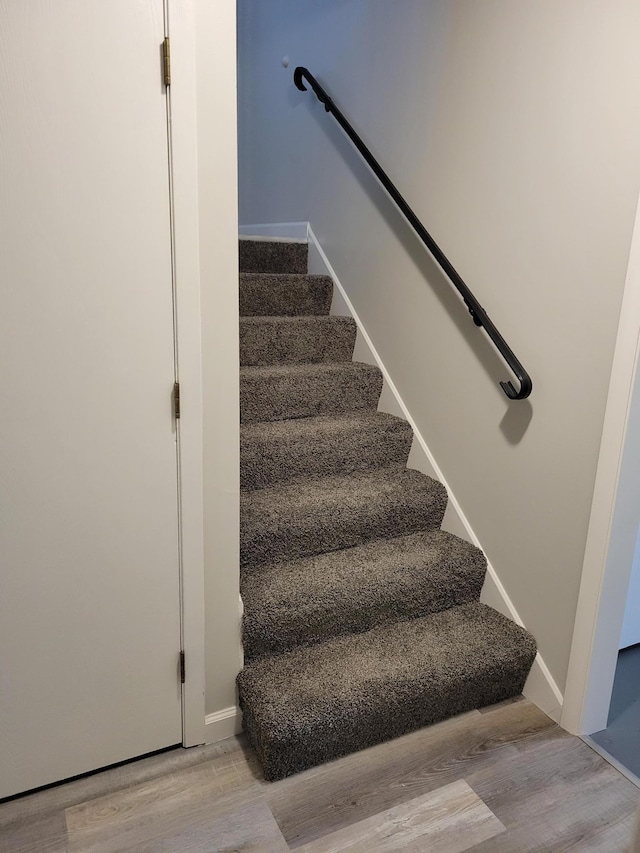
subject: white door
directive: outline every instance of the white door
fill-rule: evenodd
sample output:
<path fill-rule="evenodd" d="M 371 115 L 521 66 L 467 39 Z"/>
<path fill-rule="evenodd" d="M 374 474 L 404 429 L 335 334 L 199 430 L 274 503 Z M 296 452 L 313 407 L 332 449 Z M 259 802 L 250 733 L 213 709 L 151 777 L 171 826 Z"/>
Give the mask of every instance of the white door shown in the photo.
<path fill-rule="evenodd" d="M 180 742 L 181 738 L 180 637 L 176 439 L 171 403 L 174 360 L 166 108 L 159 51 L 164 34 L 163 0 L 0 0 L 0 798 Z"/>

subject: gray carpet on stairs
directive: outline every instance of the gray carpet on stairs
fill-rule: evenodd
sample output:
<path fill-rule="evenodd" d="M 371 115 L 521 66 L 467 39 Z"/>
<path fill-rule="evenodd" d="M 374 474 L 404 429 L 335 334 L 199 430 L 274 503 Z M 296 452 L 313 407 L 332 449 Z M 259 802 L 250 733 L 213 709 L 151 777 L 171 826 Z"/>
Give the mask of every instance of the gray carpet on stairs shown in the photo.
<path fill-rule="evenodd" d="M 450 716 L 520 694 L 537 649 L 532 636 L 492 609 L 478 603 L 451 608 L 429 616 L 382 625 L 367 632 L 340 636 L 321 644 L 303 647 L 248 664 L 237 678 L 244 711 L 243 726 L 262 763 L 266 778 L 274 780 L 323 762 L 441 720 Z"/>
<path fill-rule="evenodd" d="M 375 410 L 382 387 L 382 375 L 378 368 L 367 364 L 352 362 L 282 365 L 240 368 L 240 404 L 241 422 L 268 421 L 317 416 L 333 413 L 358 411 L 364 409 Z"/>
<path fill-rule="evenodd" d="M 412 429 L 404 419 L 373 411 L 362 411 L 353 413 L 245 424 L 240 428 L 241 456 L 241 489 L 262 488 L 289 480 L 350 473 L 376 468 L 406 465 L 413 437 Z"/>
<path fill-rule="evenodd" d="M 448 499 L 443 484 L 405 467 L 412 439 L 411 426 L 400 418 L 376 412 L 383 380 L 379 368 L 351 361 L 357 328 L 350 318 L 331 317 L 332 282 L 328 277 L 307 275 L 307 248 L 304 244 L 240 240 L 241 588 L 244 603 L 243 634 L 246 664 L 237 681 L 244 728 L 261 761 L 266 779 L 274 780 L 444 718 L 519 694 L 535 656 L 535 641 L 527 632 L 479 601 L 487 563 L 479 549 L 440 529 Z"/>
<path fill-rule="evenodd" d="M 241 592 L 244 604 L 243 641 L 246 661 L 262 656 L 283 652 L 300 645 L 321 642 L 337 635 L 364 631 L 382 623 L 413 618 L 477 600 L 481 592 L 486 570 L 486 560 L 483 553 L 472 545 L 442 530 L 437 530 L 388 539 L 378 539 L 360 546 L 282 563 L 263 566 L 260 571 L 242 573 Z"/>
<path fill-rule="evenodd" d="M 267 562 L 311 555 L 357 545 L 373 539 L 393 537 L 422 530 L 433 530 L 440 526 L 446 508 L 447 496 L 442 484 L 414 470 L 393 468 L 384 468 L 377 470 L 296 482 L 242 493 L 240 505 L 240 563 L 245 569 Z"/>
<path fill-rule="evenodd" d="M 239 244 L 239 251 L 240 269 L 245 272 L 306 274 L 307 270 L 308 243 L 304 242 L 240 239 Z"/>
<path fill-rule="evenodd" d="M 240 278 L 240 316 L 268 316 L 272 315 L 293 316 L 325 315 L 329 313 L 332 297 L 332 283 L 330 277 L 314 275 L 303 275 L 241 273 Z"/>
<path fill-rule="evenodd" d="M 351 318 L 331 316 L 293 317 L 274 316 L 270 317 L 242 317 L 240 321 L 240 366 L 262 366 L 266 365 L 347 361 L 351 359 L 356 337 L 356 324 Z"/>

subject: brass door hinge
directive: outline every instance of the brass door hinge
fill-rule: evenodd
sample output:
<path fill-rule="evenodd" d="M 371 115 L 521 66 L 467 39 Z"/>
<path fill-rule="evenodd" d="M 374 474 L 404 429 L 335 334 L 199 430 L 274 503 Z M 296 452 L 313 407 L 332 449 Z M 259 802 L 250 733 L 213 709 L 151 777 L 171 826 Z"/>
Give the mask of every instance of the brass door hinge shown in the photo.
<path fill-rule="evenodd" d="M 165 86 L 169 86 L 171 83 L 171 70 L 170 47 L 170 41 L 169 37 L 165 37 L 162 46 L 163 68 L 164 82 Z"/>
<path fill-rule="evenodd" d="M 173 389 L 173 401 L 174 415 L 176 419 L 180 419 L 180 384 L 175 381 Z"/>

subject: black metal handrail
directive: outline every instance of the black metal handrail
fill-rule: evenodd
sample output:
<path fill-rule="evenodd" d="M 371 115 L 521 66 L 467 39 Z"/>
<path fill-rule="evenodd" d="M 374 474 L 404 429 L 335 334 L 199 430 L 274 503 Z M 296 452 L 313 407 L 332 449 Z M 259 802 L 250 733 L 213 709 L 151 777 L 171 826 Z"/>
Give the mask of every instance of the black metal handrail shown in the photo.
<path fill-rule="evenodd" d="M 324 105 L 326 111 L 332 114 L 394 201 L 402 213 L 461 296 L 467 307 L 475 324 L 483 328 L 509 367 L 520 383 L 520 390 L 516 389 L 511 381 L 500 382 L 501 387 L 507 397 L 513 400 L 526 399 L 532 392 L 532 380 L 474 295 L 430 234 L 426 229 L 360 137 L 327 93 L 310 72 L 305 67 L 297 67 L 294 72 L 294 83 L 299 90 L 306 91 L 303 80 L 307 81 L 320 102 Z"/>

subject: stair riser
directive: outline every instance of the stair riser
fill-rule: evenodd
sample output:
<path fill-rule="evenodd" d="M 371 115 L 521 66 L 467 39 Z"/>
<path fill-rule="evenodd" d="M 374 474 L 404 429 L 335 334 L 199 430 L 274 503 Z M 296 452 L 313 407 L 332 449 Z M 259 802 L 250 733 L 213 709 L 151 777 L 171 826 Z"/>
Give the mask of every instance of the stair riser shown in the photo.
<path fill-rule="evenodd" d="M 364 503 L 332 506 L 330 512 L 319 506 L 317 515 L 307 506 L 287 508 L 285 512 L 272 514 L 271 518 L 257 517 L 247 509 L 252 493 L 245 493 L 241 500 L 241 567 L 248 569 L 270 562 L 314 555 L 350 547 L 378 538 L 389 538 L 424 530 L 434 530 L 440 527 L 447 503 L 446 490 L 427 489 L 395 495 L 368 505 Z"/>
<path fill-rule="evenodd" d="M 294 273 L 306 274 L 307 270 L 308 243 L 280 242 L 268 240 L 240 240 L 239 242 L 239 263 L 241 272 Z"/>
<path fill-rule="evenodd" d="M 239 297 L 239 308 L 240 316 L 301 316 L 328 315 L 332 301 L 333 285 L 331 279 L 323 276 L 305 276 L 242 274 L 240 278 Z"/>
<path fill-rule="evenodd" d="M 240 410 L 242 423 L 281 420 L 314 416 L 344 412 L 376 409 L 382 388 L 382 377 L 379 371 L 364 370 L 342 374 L 334 372 L 309 378 L 285 375 L 274 377 L 266 383 L 261 375 L 241 375 L 240 386 Z"/>
<path fill-rule="evenodd" d="M 265 318 L 243 318 L 240 323 L 240 366 L 249 366 L 351 361 L 356 337 L 356 327 L 354 322 L 345 318 L 319 317 L 312 318 L 298 318 L 293 322 L 280 322 Z"/>
<path fill-rule="evenodd" d="M 405 421 L 391 426 L 385 426 L 363 432 L 342 433 L 335 436 L 325 435 L 316 436 L 312 444 L 305 434 L 284 443 L 274 440 L 260 440 L 249 433 L 250 427 L 244 434 L 241 429 L 241 489 L 256 489 L 301 478 L 345 474 L 395 465 L 405 468 L 413 437 L 412 428 Z"/>

